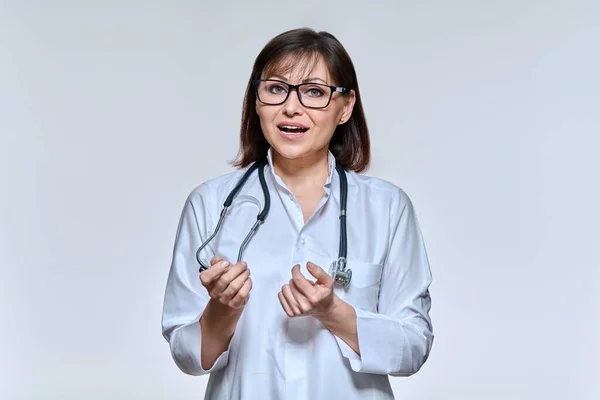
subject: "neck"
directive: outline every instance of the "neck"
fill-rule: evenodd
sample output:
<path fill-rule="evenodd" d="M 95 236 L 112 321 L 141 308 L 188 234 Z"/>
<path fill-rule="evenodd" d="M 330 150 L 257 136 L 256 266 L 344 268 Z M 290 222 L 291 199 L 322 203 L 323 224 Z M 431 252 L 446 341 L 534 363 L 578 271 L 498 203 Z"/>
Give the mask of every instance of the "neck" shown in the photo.
<path fill-rule="evenodd" d="M 273 164 L 275 172 L 292 191 L 295 189 L 302 189 L 315 186 L 322 187 L 327 179 L 329 174 L 328 155 L 328 147 L 310 156 L 294 159 L 287 159 L 281 156 L 274 151 L 272 153 Z"/>

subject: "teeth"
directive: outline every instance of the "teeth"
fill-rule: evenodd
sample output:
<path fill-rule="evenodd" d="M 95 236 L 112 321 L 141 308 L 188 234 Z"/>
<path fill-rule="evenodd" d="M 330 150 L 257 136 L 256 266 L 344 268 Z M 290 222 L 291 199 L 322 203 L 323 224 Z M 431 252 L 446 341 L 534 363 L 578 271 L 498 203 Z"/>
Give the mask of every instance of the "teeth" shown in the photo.
<path fill-rule="evenodd" d="M 297 130 L 304 129 L 299 127 L 293 126 L 280 126 L 280 128 L 292 130 Z"/>

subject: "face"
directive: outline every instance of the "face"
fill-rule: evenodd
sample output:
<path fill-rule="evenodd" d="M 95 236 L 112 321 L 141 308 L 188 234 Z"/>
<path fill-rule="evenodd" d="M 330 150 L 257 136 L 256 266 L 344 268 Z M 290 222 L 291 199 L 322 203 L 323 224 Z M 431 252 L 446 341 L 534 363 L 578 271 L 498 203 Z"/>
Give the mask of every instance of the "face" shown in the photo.
<path fill-rule="evenodd" d="M 337 126 L 349 120 L 355 101 L 354 91 L 348 94 L 334 93 L 328 106 L 321 109 L 313 109 L 305 107 L 300 103 L 296 90 L 291 90 L 285 103 L 278 105 L 266 105 L 257 100 L 256 109 L 264 136 L 271 147 L 275 157 L 282 157 L 289 160 L 302 160 L 309 161 L 326 155 L 329 147 L 329 143 Z M 306 82 L 336 85 L 331 79 L 324 61 L 320 58 L 314 68 L 310 70 L 308 75 L 299 75 L 305 68 L 297 68 L 283 76 L 279 75 L 263 76 L 262 79 L 274 79 L 283 81 L 290 84 L 297 84 Z M 291 127 L 301 128 L 292 130 Z"/>

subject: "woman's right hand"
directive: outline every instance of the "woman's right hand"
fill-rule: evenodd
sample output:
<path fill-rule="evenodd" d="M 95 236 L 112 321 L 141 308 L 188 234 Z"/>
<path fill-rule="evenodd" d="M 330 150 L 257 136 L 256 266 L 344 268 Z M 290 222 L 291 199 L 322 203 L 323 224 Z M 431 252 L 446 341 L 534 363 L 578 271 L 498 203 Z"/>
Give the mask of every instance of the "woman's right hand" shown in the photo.
<path fill-rule="evenodd" d="M 221 257 L 217 256 L 211 260 L 211 266 L 207 269 L 200 273 L 200 280 L 202 284 L 207 290 L 212 300 L 221 304 L 233 310 L 237 310 L 242 308 L 247 304 L 252 287 L 252 283 L 249 270 L 246 262 L 242 261 L 233 265 Z"/>
<path fill-rule="evenodd" d="M 201 333 L 201 364 L 206 371 L 213 366 L 218 357 L 226 350 L 235 331 L 237 323 L 242 314 L 242 310 L 248 301 L 252 283 L 249 270 L 246 263 L 242 262 L 232 265 L 221 257 L 214 257 L 210 263 L 210 267 L 200 273 L 199 279 L 210 295 L 210 299 L 200 319 Z"/>

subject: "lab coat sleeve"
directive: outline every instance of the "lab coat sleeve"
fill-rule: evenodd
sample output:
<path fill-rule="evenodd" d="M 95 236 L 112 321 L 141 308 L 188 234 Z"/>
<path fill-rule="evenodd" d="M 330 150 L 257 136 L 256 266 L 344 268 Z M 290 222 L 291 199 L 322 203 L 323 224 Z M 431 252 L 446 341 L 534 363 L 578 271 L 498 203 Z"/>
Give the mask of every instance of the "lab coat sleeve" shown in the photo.
<path fill-rule="evenodd" d="M 426 250 L 414 208 L 409 197 L 400 189 L 392 205 L 389 250 L 383 268 L 377 312 L 366 311 L 356 307 L 358 340 L 360 356 L 342 340 L 336 337 L 342 353 L 349 361 L 351 368 L 356 372 L 360 372 L 398 376 L 409 376 L 417 372 L 427 360 L 432 346 L 434 336 L 430 316 L 431 301 L 429 289 L 432 279 Z"/>
<path fill-rule="evenodd" d="M 210 223 L 207 219 L 206 198 L 208 194 L 202 185 L 189 195 L 185 203 L 180 219 L 175 239 L 173 254 L 165 291 L 162 318 L 162 332 L 169 345 L 173 359 L 180 370 L 189 375 L 204 375 L 227 366 L 229 352 L 229 348 L 221 354 L 211 368 L 206 370 L 201 367 L 201 329 L 199 321 L 209 300 L 209 296 L 199 279 L 199 265 L 196 259 L 196 251 L 209 230 Z M 201 260 L 208 266 L 212 251 L 208 245 L 201 253 Z"/>

